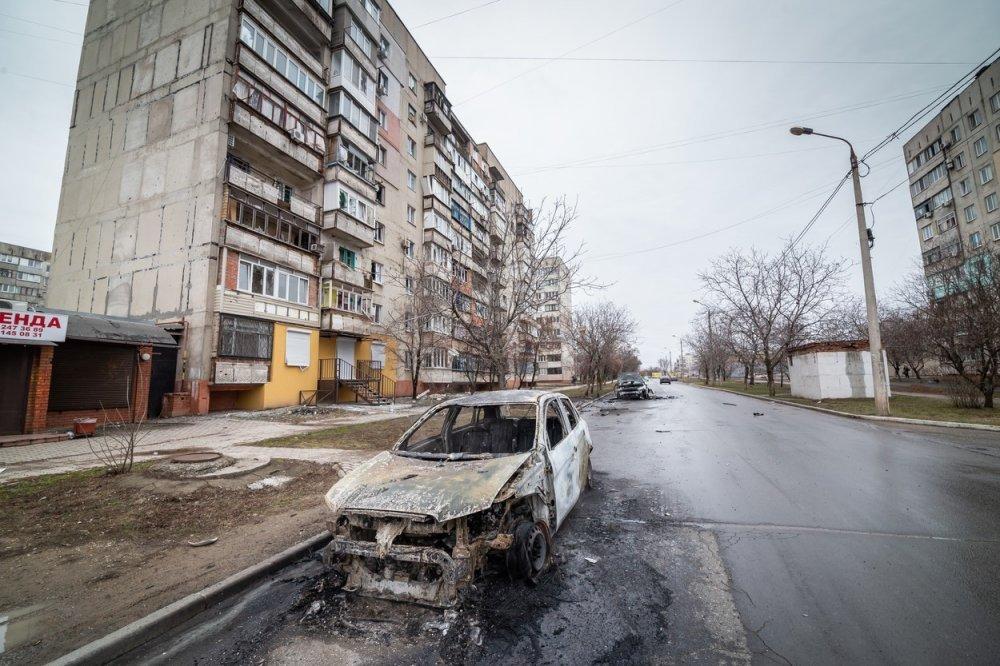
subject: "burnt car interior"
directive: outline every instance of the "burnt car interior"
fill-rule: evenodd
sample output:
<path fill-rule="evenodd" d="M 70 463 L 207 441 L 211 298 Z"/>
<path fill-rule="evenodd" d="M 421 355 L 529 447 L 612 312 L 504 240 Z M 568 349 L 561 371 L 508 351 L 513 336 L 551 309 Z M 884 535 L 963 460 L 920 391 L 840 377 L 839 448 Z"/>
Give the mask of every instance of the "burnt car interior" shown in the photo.
<path fill-rule="evenodd" d="M 400 445 L 396 451 L 435 454 L 504 455 L 529 452 L 534 447 L 536 424 L 536 404 L 514 404 L 471 406 L 455 405 L 438 410 L 404 441 Z M 559 441 L 563 436 L 562 422 L 556 417 L 547 419 L 546 425 L 552 434 L 559 433 L 555 438 L 550 437 L 550 441 Z"/>

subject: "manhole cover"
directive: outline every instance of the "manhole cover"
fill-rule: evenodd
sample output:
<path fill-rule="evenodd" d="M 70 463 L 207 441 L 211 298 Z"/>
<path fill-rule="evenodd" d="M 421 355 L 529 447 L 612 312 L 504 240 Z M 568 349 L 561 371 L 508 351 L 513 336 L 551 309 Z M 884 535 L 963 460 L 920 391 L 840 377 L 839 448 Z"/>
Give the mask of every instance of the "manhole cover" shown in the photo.
<path fill-rule="evenodd" d="M 216 460 L 222 457 L 222 454 L 215 452 L 194 452 L 192 453 L 188 453 L 176 455 L 171 457 L 171 462 L 176 463 L 198 463 Z"/>

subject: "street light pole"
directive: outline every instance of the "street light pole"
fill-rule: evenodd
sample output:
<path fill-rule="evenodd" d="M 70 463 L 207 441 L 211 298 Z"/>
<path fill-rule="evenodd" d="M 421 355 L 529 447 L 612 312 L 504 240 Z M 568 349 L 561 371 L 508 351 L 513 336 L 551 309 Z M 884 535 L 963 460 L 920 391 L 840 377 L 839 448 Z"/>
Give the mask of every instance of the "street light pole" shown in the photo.
<path fill-rule="evenodd" d="M 697 299 L 693 299 L 693 302 L 703 306 L 706 310 L 708 327 L 708 338 L 710 351 L 712 351 L 714 356 L 714 337 L 712 327 L 712 316 L 713 312 L 710 306 L 701 302 Z M 714 358 L 707 364 L 706 371 L 706 375 L 705 384 L 708 385 L 710 381 L 710 377 L 712 370 L 711 365 L 711 361 L 714 361 Z"/>
<path fill-rule="evenodd" d="M 852 144 L 847 140 L 841 137 L 816 132 L 810 128 L 800 127 L 793 127 L 789 130 L 794 136 L 813 135 L 838 140 L 847 144 L 850 150 L 850 161 L 855 200 L 857 223 L 861 255 L 868 324 L 869 344 L 872 366 L 873 385 L 876 413 L 881 416 L 888 416 L 890 412 L 888 389 L 888 384 L 883 357 L 874 281 L 871 264 L 870 247 L 870 239 L 865 217 L 864 204 L 861 187 L 858 160 Z"/>
<path fill-rule="evenodd" d="M 672 337 L 677 338 L 680 344 L 679 370 L 682 377 L 686 375 L 685 369 L 686 369 L 685 359 L 683 349 L 683 338 L 676 335 L 672 335 Z"/>

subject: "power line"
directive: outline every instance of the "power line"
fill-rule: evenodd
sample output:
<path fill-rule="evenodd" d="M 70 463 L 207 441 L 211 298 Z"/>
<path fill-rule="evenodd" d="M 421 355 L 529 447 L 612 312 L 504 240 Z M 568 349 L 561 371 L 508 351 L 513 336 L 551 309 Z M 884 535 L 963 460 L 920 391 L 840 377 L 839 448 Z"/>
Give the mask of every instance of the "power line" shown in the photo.
<path fill-rule="evenodd" d="M 562 163 L 543 166 L 516 173 L 516 176 L 531 175 L 549 170 L 587 164 L 591 164 L 624 157 L 633 157 L 661 150 L 676 148 L 749 134 L 783 126 L 790 122 L 804 120 L 811 120 L 863 109 L 916 97 L 940 90 L 941 86 L 924 90 L 827 109 L 804 117 L 800 116 L 785 118 L 718 132 L 714 132 L 685 139 L 680 139 L 641 148 L 635 148 L 595 157 L 577 159 Z"/>
<path fill-rule="evenodd" d="M 0 32 L 4 32 L 17 35 L 38 39 L 79 47 L 82 44 L 53 38 L 21 32 L 4 28 L 0 28 Z"/>
<path fill-rule="evenodd" d="M 952 91 L 965 86 L 967 79 L 975 77 L 980 70 L 1000 53 L 999 47 L 981 62 L 950 86 L 933 100 L 911 116 L 902 125 L 892 132 L 878 144 L 863 155 L 859 161 L 863 161 L 881 150 L 897 139 L 903 133 L 932 111 L 943 99 L 953 94 Z"/>
<path fill-rule="evenodd" d="M 44 78 L 11 71 L 5 68 L 0 68 L 0 74 L 10 75 L 49 83 L 72 88 L 75 86 L 74 85 L 63 82 Z"/>
<path fill-rule="evenodd" d="M 912 61 L 890 60 L 833 60 L 811 59 L 748 59 L 706 58 L 652 58 L 630 57 L 575 57 L 553 56 L 466 56 L 458 55 L 446 56 L 436 55 L 434 60 L 511 61 L 536 61 L 543 60 L 551 62 L 561 61 L 572 62 L 657 63 L 702 64 L 779 64 L 802 65 L 874 65 L 897 66 L 966 66 L 974 63 L 964 61 Z"/>
<path fill-rule="evenodd" d="M 58 2 L 64 4 L 83 7 L 89 7 L 89 4 L 87 3 L 72 2 L 71 0 L 52 0 Z"/>
<path fill-rule="evenodd" d="M 477 10 L 487 6 L 495 4 L 502 0 L 490 0 L 489 2 L 450 14 L 437 18 L 431 20 L 421 24 L 414 26 L 414 29 L 423 27 L 457 16 Z"/>
<path fill-rule="evenodd" d="M 555 58 L 547 60 L 536 66 L 524 71 L 497 84 L 479 92 L 455 104 L 460 105 L 478 98 L 515 80 L 544 67 L 559 58 L 567 56 L 626 29 L 638 23 L 670 9 L 680 4 L 686 0 L 676 0 L 671 3 L 631 21 L 600 36 L 560 54 Z"/>
<path fill-rule="evenodd" d="M 55 30 L 76 35 L 82 35 L 83 33 L 62 28 L 48 24 L 35 21 L 11 15 L 0 12 L 0 16 L 7 17 L 19 21 Z"/>

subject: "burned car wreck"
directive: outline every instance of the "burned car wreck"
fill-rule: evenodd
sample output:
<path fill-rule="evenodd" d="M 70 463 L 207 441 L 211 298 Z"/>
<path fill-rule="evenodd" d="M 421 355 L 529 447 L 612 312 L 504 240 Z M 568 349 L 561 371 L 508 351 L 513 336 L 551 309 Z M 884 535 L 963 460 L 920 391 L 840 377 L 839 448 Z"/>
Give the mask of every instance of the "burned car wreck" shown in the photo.
<path fill-rule="evenodd" d="M 514 390 L 481 393 L 448 400 L 428 410 L 392 447 L 350 472 L 330 489 L 325 500 L 332 514 L 328 525 L 333 538 L 324 551 L 324 561 L 348 590 L 364 595 L 441 606 L 454 605 L 463 589 L 491 562 L 505 567 L 512 577 L 534 582 L 547 566 L 554 534 L 589 483 L 591 442 L 587 426 L 569 399 L 560 394 L 540 391 Z"/>

